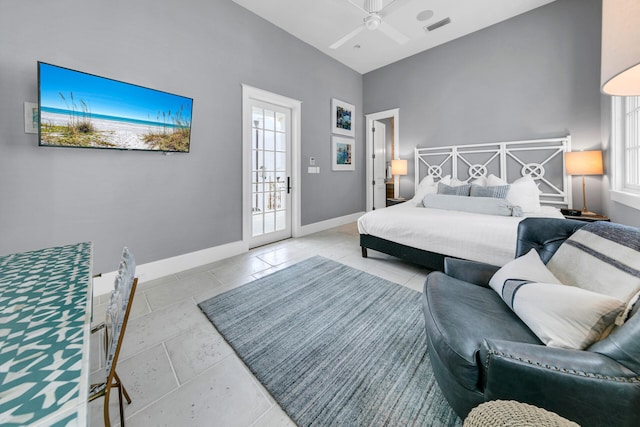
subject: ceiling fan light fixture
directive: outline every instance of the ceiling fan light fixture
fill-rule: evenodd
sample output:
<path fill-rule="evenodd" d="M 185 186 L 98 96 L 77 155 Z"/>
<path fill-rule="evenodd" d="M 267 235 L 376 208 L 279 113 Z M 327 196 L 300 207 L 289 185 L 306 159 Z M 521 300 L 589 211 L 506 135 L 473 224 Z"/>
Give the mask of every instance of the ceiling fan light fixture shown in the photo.
<path fill-rule="evenodd" d="M 364 19 L 364 23 L 367 29 L 370 30 L 376 30 L 380 25 L 381 21 L 382 21 L 380 16 L 374 13 L 372 13 Z"/>

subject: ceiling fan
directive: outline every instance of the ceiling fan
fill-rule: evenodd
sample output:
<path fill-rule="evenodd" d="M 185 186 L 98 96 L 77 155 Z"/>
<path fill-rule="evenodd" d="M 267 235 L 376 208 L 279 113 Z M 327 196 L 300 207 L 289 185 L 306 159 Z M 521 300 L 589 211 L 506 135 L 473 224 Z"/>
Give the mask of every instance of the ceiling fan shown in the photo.
<path fill-rule="evenodd" d="M 395 0 L 383 8 L 383 0 L 365 0 L 363 7 L 351 0 L 346 1 L 364 13 L 363 24 L 331 45 L 329 49 L 336 49 L 354 37 L 366 28 L 371 31 L 378 30 L 399 44 L 402 45 L 408 42 L 409 38 L 382 20 L 410 0 Z"/>

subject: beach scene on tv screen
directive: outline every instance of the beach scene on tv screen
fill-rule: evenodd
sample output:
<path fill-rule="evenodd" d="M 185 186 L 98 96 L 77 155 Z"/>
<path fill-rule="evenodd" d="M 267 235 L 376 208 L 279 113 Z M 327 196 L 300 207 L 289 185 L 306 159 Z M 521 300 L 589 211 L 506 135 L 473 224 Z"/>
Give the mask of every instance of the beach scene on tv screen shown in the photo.
<path fill-rule="evenodd" d="M 40 63 L 39 77 L 40 83 L 40 145 L 139 150 L 150 150 L 188 152 L 191 132 L 192 100 L 189 98 L 47 64 Z"/>

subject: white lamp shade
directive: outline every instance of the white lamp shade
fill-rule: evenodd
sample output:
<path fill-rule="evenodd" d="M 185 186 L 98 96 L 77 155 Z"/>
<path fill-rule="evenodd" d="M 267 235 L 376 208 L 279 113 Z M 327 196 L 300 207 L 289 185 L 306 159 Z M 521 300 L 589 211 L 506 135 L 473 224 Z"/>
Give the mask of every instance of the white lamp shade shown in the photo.
<path fill-rule="evenodd" d="M 602 21 L 602 33 L 601 84 L 603 92 L 610 95 L 623 96 L 631 96 L 640 95 L 640 0 L 603 0 Z"/>
<path fill-rule="evenodd" d="M 392 161 L 391 170 L 393 175 L 407 175 L 407 160 L 405 160 L 393 159 Z"/>
<path fill-rule="evenodd" d="M 602 175 L 603 173 L 602 151 L 598 150 L 587 151 L 569 152 L 565 153 L 565 165 L 567 174 L 572 175 Z"/>

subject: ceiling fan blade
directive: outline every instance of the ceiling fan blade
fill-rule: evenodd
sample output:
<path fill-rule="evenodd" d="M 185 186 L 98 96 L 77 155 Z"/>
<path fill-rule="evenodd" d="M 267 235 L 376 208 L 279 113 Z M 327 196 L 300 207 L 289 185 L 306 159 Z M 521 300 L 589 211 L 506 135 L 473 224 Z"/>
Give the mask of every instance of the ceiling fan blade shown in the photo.
<path fill-rule="evenodd" d="M 392 39 L 396 42 L 401 45 L 406 44 L 410 39 L 390 25 L 382 21 L 377 29 Z"/>
<path fill-rule="evenodd" d="M 379 12 L 381 16 L 385 17 L 390 15 L 399 9 L 405 6 L 413 0 L 394 0 L 394 1 L 390 3 Z"/>
<path fill-rule="evenodd" d="M 354 2 L 353 0 L 347 0 L 348 4 L 349 3 L 358 9 L 366 15 L 370 14 L 369 13 L 369 12 L 362 7 L 363 6 L 359 4 Z"/>
<path fill-rule="evenodd" d="M 328 48 L 332 49 L 336 49 L 338 48 L 351 39 L 361 32 L 364 28 L 364 26 L 359 26 L 359 27 L 346 35 L 334 43 Z"/>

